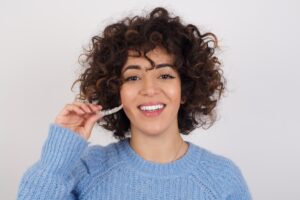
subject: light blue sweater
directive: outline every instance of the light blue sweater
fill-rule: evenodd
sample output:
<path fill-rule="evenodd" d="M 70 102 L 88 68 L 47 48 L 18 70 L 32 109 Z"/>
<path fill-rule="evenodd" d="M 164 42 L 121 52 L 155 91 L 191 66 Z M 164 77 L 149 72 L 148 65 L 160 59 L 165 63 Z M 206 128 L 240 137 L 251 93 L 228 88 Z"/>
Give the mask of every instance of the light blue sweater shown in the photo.
<path fill-rule="evenodd" d="M 106 146 L 95 145 L 91 145 L 79 135 L 66 128 L 63 128 L 55 124 L 51 124 L 48 137 L 43 147 L 40 160 L 28 169 L 23 176 L 19 186 L 18 197 L 19 200 L 32 200 L 39 199 L 56 200 L 65 199 L 106 200 L 177 200 L 247 200 L 251 199 L 249 191 L 240 170 L 233 162 L 228 159 L 210 152 L 188 141 L 189 149 L 184 156 L 174 162 L 163 164 L 156 163 L 145 160 L 134 151 L 129 144 L 129 139 L 112 143 Z"/>

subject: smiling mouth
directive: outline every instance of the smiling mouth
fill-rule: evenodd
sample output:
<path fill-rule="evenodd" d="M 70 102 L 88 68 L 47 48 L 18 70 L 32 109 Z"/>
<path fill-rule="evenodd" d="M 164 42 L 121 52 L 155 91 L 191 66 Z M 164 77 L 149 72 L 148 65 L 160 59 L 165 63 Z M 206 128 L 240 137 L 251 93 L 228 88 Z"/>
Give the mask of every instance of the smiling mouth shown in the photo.
<path fill-rule="evenodd" d="M 165 104 L 159 103 L 161 104 L 147 105 L 142 105 L 138 106 L 139 110 L 143 111 L 144 112 L 153 112 L 164 109 L 166 105 L 167 104 Z"/>
<path fill-rule="evenodd" d="M 155 104 L 157 105 L 146 106 L 144 105 L 138 106 L 138 108 L 143 115 L 147 117 L 156 117 L 160 115 L 163 111 L 166 106 L 166 104 Z"/>

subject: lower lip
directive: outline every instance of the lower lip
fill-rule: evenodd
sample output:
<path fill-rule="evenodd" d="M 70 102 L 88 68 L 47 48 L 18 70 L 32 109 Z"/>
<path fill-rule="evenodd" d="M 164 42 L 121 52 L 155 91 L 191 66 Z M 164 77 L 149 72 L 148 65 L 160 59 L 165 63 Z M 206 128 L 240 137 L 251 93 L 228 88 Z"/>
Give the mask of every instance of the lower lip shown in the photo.
<path fill-rule="evenodd" d="M 159 116 L 164 109 L 166 107 L 161 108 L 163 109 L 152 111 L 143 111 L 139 109 L 145 116 L 150 117 L 154 117 Z"/>

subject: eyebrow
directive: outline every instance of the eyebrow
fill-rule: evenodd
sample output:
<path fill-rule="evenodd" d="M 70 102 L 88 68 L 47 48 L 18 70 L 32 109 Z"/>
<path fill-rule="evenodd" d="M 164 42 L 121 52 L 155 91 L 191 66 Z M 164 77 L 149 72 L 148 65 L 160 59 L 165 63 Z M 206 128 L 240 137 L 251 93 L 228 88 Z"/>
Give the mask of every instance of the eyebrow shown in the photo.
<path fill-rule="evenodd" d="M 130 65 L 126 66 L 124 70 L 121 72 L 123 73 L 127 70 L 132 69 L 141 70 L 141 66 L 139 65 Z M 154 68 L 156 69 L 166 67 L 170 67 L 172 68 L 176 67 L 172 64 L 164 63 L 156 65 L 155 66 Z"/>

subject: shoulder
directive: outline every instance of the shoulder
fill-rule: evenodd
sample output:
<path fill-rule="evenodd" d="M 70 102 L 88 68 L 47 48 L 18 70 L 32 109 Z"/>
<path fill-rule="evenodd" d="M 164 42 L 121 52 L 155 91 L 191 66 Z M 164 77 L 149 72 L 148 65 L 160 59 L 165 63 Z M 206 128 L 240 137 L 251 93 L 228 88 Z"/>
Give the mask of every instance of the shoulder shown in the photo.
<path fill-rule="evenodd" d="M 224 197 L 227 199 L 251 199 L 248 187 L 240 169 L 235 162 L 230 159 L 226 157 L 212 152 L 208 150 L 196 145 L 198 150 L 202 152 L 199 158 L 195 173 L 196 180 L 206 187 L 217 190 L 216 195 Z"/>
<path fill-rule="evenodd" d="M 92 145 L 88 146 L 83 154 L 80 159 L 81 163 L 84 165 L 88 172 L 89 173 L 96 173 L 100 171 L 105 173 L 105 171 L 113 166 L 118 165 L 121 161 L 121 157 L 118 150 L 118 146 L 120 142 L 114 142 L 105 146 L 101 145 Z"/>
<path fill-rule="evenodd" d="M 202 155 L 200 161 L 200 167 L 204 168 L 214 174 L 214 173 L 229 172 L 229 171 L 236 175 L 239 175 L 240 170 L 238 166 L 230 159 L 222 155 L 215 153 L 212 152 L 212 151 L 199 147 L 198 148 L 202 150 Z"/>
<path fill-rule="evenodd" d="M 206 171 L 215 174 L 213 173 L 219 174 L 222 172 L 230 171 L 233 172 L 237 172 L 233 174 L 238 174 L 240 171 L 239 167 L 230 159 L 222 155 L 218 154 L 199 146 L 196 144 L 192 143 L 192 144 L 195 150 L 196 149 L 197 155 L 195 159 L 198 161 L 198 169 L 200 168 Z"/>

